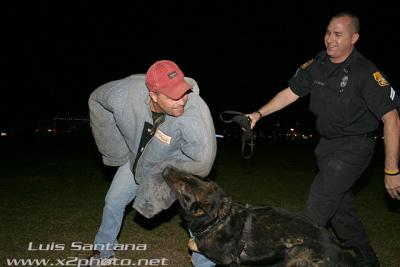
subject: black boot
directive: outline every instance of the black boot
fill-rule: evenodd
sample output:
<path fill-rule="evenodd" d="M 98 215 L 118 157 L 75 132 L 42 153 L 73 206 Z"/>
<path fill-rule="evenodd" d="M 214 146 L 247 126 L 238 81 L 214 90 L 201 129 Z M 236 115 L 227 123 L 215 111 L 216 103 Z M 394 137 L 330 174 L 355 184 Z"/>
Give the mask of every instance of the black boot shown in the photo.
<path fill-rule="evenodd" d="M 352 248 L 356 255 L 355 259 L 358 262 L 359 266 L 366 267 L 380 267 L 380 264 L 378 259 L 372 247 L 368 244 L 368 245 L 359 246 L 355 247 Z"/>

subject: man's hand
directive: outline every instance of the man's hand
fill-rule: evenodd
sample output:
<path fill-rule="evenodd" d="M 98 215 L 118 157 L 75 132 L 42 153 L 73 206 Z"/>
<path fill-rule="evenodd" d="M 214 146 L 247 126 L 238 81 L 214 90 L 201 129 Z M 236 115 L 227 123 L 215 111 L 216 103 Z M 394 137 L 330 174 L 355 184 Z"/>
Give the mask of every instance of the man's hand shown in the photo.
<path fill-rule="evenodd" d="M 385 175 L 384 182 L 385 180 L 385 186 L 388 193 L 392 199 L 396 199 L 400 200 L 400 174 L 394 176 L 390 175 Z"/>
<path fill-rule="evenodd" d="M 257 112 L 252 112 L 254 113 L 246 114 L 246 116 L 250 118 L 251 128 L 252 129 L 253 129 L 258 120 L 261 118 L 261 114 Z"/>
<path fill-rule="evenodd" d="M 192 238 L 190 238 L 188 242 L 188 246 L 189 250 L 194 252 L 198 252 L 198 249 L 194 239 Z"/>
<path fill-rule="evenodd" d="M 262 117 L 268 116 L 269 115 L 277 111 L 282 109 L 296 101 L 300 97 L 294 93 L 289 86 L 288 88 L 284 89 L 277 94 L 266 104 L 256 111 L 252 113 L 248 114 L 246 114 L 251 120 L 251 128 L 253 129 L 258 120 Z"/>

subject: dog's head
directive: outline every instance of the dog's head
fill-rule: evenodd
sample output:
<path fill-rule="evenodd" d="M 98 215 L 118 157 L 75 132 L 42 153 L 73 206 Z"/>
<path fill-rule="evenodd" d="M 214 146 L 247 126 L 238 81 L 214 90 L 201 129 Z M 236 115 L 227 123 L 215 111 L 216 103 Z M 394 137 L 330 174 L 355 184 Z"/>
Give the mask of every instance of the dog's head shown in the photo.
<path fill-rule="evenodd" d="M 167 183 L 175 193 L 183 209 L 184 214 L 183 215 L 189 226 L 193 230 L 206 224 L 217 217 L 220 216 L 222 205 L 228 198 L 225 192 L 214 182 L 208 179 L 203 179 L 199 177 L 182 172 L 172 167 L 166 167 L 163 172 L 163 176 Z"/>

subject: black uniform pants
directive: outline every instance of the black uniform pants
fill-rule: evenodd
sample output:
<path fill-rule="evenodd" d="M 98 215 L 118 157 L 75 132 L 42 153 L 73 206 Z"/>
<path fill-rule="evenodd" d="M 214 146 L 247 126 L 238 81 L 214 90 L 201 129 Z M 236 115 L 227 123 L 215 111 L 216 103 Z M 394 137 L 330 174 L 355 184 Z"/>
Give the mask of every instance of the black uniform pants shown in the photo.
<path fill-rule="evenodd" d="M 360 136 L 352 136 L 330 140 L 322 138 L 315 150 L 315 154 L 318 162 L 319 171 L 314 180 L 311 186 L 305 209 L 305 214 L 320 225 L 325 227 L 330 223 L 338 237 L 342 241 L 345 246 L 354 247 L 370 247 L 369 240 L 364 227 L 356 211 L 356 205 L 355 198 L 351 190 L 352 185 L 358 179 L 368 166 L 374 153 L 375 141 L 374 137 Z"/>

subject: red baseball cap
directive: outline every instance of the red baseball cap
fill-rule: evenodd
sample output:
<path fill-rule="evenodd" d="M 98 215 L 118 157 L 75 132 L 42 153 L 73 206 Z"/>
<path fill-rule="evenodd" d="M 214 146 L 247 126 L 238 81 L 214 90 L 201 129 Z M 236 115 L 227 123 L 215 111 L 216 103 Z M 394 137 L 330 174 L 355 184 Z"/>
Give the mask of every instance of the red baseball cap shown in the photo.
<path fill-rule="evenodd" d="M 183 72 L 180 69 L 174 62 L 167 60 L 161 60 L 154 63 L 148 70 L 146 74 L 146 83 L 149 91 L 161 93 L 174 100 L 180 99 L 188 90 L 192 89 L 192 87 L 189 83 L 185 81 Z"/>

